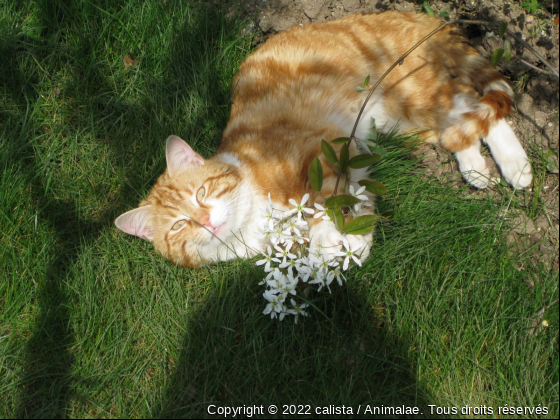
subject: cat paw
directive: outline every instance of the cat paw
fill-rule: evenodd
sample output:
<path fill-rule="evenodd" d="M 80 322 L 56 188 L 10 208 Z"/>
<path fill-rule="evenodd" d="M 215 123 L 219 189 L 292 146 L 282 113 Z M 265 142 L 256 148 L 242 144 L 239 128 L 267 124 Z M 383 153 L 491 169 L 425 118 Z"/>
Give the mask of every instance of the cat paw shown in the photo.
<path fill-rule="evenodd" d="M 465 181 L 470 185 L 478 189 L 486 189 L 490 180 L 490 172 L 487 166 L 484 158 L 480 153 L 480 145 L 476 144 L 462 151 L 456 152 L 456 157 L 460 171 Z"/>
<path fill-rule="evenodd" d="M 523 189 L 529 186 L 532 182 L 533 177 L 531 167 L 528 161 L 526 156 L 525 156 L 518 159 L 503 163 L 501 167 L 502 174 L 506 181 L 515 189 Z"/>
<path fill-rule="evenodd" d="M 327 221 L 322 221 L 310 230 L 310 249 L 319 249 L 322 255 L 334 254 L 340 251 L 343 243 L 344 237 L 335 227 L 334 223 Z"/>
<path fill-rule="evenodd" d="M 333 255 L 342 251 L 345 239 L 353 253 L 357 255 L 363 263 L 369 255 L 372 243 L 373 233 L 369 233 L 364 235 L 344 235 L 336 229 L 335 225 L 329 221 L 323 221 L 311 230 L 310 235 L 310 249 L 314 250 L 327 259 L 331 259 Z"/>
<path fill-rule="evenodd" d="M 372 243 L 373 233 L 369 233 L 364 235 L 351 235 L 349 234 L 345 236 L 347 240 L 350 247 L 355 254 L 358 255 L 361 262 L 365 261 L 369 255 Z"/>
<path fill-rule="evenodd" d="M 462 171 L 462 175 L 465 181 L 470 185 L 475 188 L 480 189 L 487 189 L 489 182 L 489 177 L 490 173 L 487 167 L 485 169 L 478 171 L 474 170 L 468 171 Z"/>
<path fill-rule="evenodd" d="M 489 148 L 494 159 L 499 167 L 504 179 L 515 189 L 523 189 L 529 186 L 533 179 L 531 167 L 526 152 L 512 129 L 506 121 L 502 119 L 493 127 L 489 131 L 488 135 L 485 140 Z"/>

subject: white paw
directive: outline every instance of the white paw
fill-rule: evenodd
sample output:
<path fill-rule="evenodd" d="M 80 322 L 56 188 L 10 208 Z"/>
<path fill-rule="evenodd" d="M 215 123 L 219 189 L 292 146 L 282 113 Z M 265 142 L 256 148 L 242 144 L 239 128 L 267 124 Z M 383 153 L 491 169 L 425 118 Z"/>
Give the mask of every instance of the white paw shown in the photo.
<path fill-rule="evenodd" d="M 503 176 L 508 183 L 513 186 L 514 189 L 523 189 L 529 186 L 533 179 L 531 167 L 526 156 L 515 159 L 511 159 L 505 162 L 500 166 Z"/>
<path fill-rule="evenodd" d="M 350 247 L 359 257 L 362 262 L 366 260 L 369 255 L 372 243 L 373 233 L 369 233 L 364 235 L 351 235 L 349 234 L 345 236 L 348 241 Z"/>
<path fill-rule="evenodd" d="M 530 185 L 532 181 L 532 170 L 526 153 L 512 129 L 506 121 L 502 119 L 495 126 L 491 128 L 485 140 L 491 152 L 493 157 L 501 171 L 504 179 L 516 189 L 523 189 Z"/>
<path fill-rule="evenodd" d="M 465 181 L 470 185 L 478 189 L 486 189 L 489 183 L 489 177 L 490 173 L 488 168 L 486 167 L 477 171 L 473 169 L 465 171 L 461 170 L 462 175 Z"/>
<path fill-rule="evenodd" d="M 473 145 L 467 149 L 460 151 L 455 154 L 461 174 L 467 183 L 476 188 L 481 189 L 487 188 L 490 178 L 490 172 L 483 157 L 480 153 L 480 144 L 478 143 Z"/>
<path fill-rule="evenodd" d="M 311 228 L 310 235 L 310 249 L 318 249 L 323 255 L 334 254 L 340 251 L 342 246 L 344 237 L 336 228 L 333 222 L 329 221 L 323 221 Z"/>
<path fill-rule="evenodd" d="M 310 233 L 310 249 L 317 250 L 325 257 L 342 251 L 342 247 L 345 237 L 351 250 L 358 256 L 363 263 L 366 260 L 370 252 L 372 241 L 373 233 L 369 233 L 365 235 L 344 235 L 336 229 L 334 223 L 327 221 L 323 221 L 314 227 Z"/>

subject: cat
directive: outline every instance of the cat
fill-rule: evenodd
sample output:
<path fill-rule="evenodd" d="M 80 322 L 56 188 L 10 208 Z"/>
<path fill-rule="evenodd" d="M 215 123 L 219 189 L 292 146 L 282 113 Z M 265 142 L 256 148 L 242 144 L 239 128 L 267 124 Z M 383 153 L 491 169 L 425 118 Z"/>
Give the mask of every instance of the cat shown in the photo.
<path fill-rule="evenodd" d="M 250 257 L 263 250 L 265 242 L 261 209 L 266 207 L 269 193 L 275 208 L 288 210 L 290 197 L 298 201 L 309 192 L 308 207 L 333 193 L 336 176 L 332 165 L 321 153 L 321 141 L 349 135 L 366 95 L 355 89 L 371 74 L 371 84 L 412 45 L 440 25 L 440 21 L 425 14 L 386 12 L 379 14 L 353 15 L 334 21 L 295 27 L 270 38 L 244 61 L 233 81 L 233 102 L 229 119 L 216 155 L 205 160 L 179 137 L 169 136 L 166 145 L 167 169 L 139 207 L 119 216 L 115 222 L 119 229 L 152 242 L 156 250 L 174 263 L 190 267 L 241 257 Z M 397 127 L 400 132 L 423 131 L 423 138 L 453 152 L 464 180 L 475 188 L 487 188 L 489 172 L 480 150 L 483 138 L 507 183 L 519 190 L 532 183 L 531 169 L 526 153 L 505 118 L 512 110 L 512 90 L 502 75 L 475 51 L 453 26 L 448 26 L 424 43 L 389 74 L 372 96 L 356 131 L 357 138 L 367 138 L 372 117 L 378 129 L 387 131 Z M 331 221 L 310 218 L 309 236 L 312 246 L 337 247 L 344 238 Z M 320 194 L 311 189 L 307 175 L 312 159 L 317 156 L 322 160 L 324 183 Z M 362 261 L 369 255 L 372 237 L 370 233 L 365 235 L 347 235 L 354 248 L 360 249 Z M 367 169 L 350 172 L 351 186 L 367 176 Z M 359 153 L 353 141 L 349 155 Z"/>

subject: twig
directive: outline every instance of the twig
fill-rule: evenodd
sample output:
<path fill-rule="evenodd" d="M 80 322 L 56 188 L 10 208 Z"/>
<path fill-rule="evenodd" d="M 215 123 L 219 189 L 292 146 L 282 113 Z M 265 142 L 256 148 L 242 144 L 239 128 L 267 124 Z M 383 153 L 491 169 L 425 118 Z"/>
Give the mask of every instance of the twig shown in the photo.
<path fill-rule="evenodd" d="M 549 72 L 539 68 L 529 63 L 523 59 L 519 58 L 517 59 L 523 64 L 538 72 L 542 74 L 549 75 L 555 75 L 551 72 Z"/>
<path fill-rule="evenodd" d="M 545 66 L 549 68 L 556 77 L 560 78 L 558 71 L 546 60 L 536 51 L 537 50 L 524 40 L 516 35 L 516 34 L 507 27 L 506 33 L 516 40 L 534 54 Z M 454 23 L 461 24 L 472 24 L 494 26 L 499 26 L 499 22 L 476 20 L 460 20 L 455 21 Z"/>
<path fill-rule="evenodd" d="M 424 37 L 394 62 L 377 81 L 369 90 L 368 96 L 366 98 L 359 112 L 352 130 L 348 144 L 355 138 L 355 134 L 359 122 L 367 104 L 373 94 L 375 90 L 384 79 L 397 65 L 402 64 L 403 60 L 417 48 L 423 43 L 442 29 L 447 26 L 454 23 L 454 21 L 449 21 L 444 23 Z M 337 178 L 334 191 L 333 196 L 336 196 L 339 183 L 342 172 L 340 172 Z"/>
<path fill-rule="evenodd" d="M 402 63 L 405 58 L 423 43 L 442 29 L 447 26 L 454 23 L 454 21 L 450 21 L 444 23 L 424 37 L 405 53 L 394 62 L 387 70 L 378 80 L 375 84 L 369 91 L 368 95 L 358 115 L 352 131 L 350 137 L 351 140 L 355 138 L 355 133 L 357 129 L 358 124 L 367 104 L 373 93 L 378 86 L 384 79 L 393 69 L 393 68 Z"/>

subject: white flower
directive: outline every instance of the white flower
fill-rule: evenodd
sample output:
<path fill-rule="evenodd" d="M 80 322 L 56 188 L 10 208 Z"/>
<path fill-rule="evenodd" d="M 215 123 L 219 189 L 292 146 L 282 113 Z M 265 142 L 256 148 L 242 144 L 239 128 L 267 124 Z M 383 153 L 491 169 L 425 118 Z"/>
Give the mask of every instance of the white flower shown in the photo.
<path fill-rule="evenodd" d="M 273 247 L 278 251 L 275 255 L 279 258 L 283 258 L 282 263 L 285 263 L 287 258 L 292 259 L 297 259 L 296 255 L 289 252 L 290 247 L 291 248 L 292 244 L 291 242 L 287 242 L 285 248 L 283 249 L 277 245 Z"/>
<path fill-rule="evenodd" d="M 294 259 L 288 259 L 284 261 L 279 265 L 279 268 L 286 268 L 289 274 L 289 275 L 293 276 L 294 274 L 294 268 L 297 272 L 298 270 L 298 260 Z"/>
<path fill-rule="evenodd" d="M 280 263 L 281 261 L 273 256 L 272 253 L 270 246 L 269 247 L 268 245 L 267 250 L 268 253 L 264 253 L 262 254 L 265 258 L 256 262 L 256 265 L 259 266 L 265 264 L 265 272 L 270 272 L 271 270 L 271 262 L 275 262 Z"/>
<path fill-rule="evenodd" d="M 282 278 L 283 274 L 279 269 L 280 268 L 276 267 L 274 269 L 269 272 L 265 279 L 265 281 L 267 281 L 273 278 L 276 280 L 278 280 Z"/>
<path fill-rule="evenodd" d="M 286 242 L 288 237 L 287 238 L 285 234 L 284 236 L 283 230 L 281 225 L 277 225 L 274 231 L 269 234 L 270 242 L 275 246 Z"/>
<path fill-rule="evenodd" d="M 308 304 L 304 304 L 298 305 L 296 303 L 293 299 L 290 299 L 293 308 L 286 311 L 289 314 L 295 315 L 295 317 L 294 321 L 297 325 L 299 315 L 306 316 L 308 316 L 307 312 L 303 310 L 309 306 Z"/>
<path fill-rule="evenodd" d="M 342 273 L 342 272 L 339 265 L 338 265 L 328 272 L 327 277 L 327 281 L 326 283 L 328 287 L 336 277 L 336 279 L 341 287 L 343 283 L 342 280 L 343 278 L 345 282 L 347 280 L 346 279 Z"/>
<path fill-rule="evenodd" d="M 296 261 L 296 265 L 297 263 L 296 269 L 298 273 L 298 277 L 305 283 L 309 280 L 313 273 L 313 264 L 308 258 L 304 257 L 301 258 L 297 260 Z"/>
<path fill-rule="evenodd" d="M 311 275 L 313 279 L 313 280 L 308 283 L 311 284 L 318 284 L 319 286 L 318 291 L 320 291 L 325 285 L 325 279 L 326 277 L 324 272 L 318 268 L 314 267 Z"/>
<path fill-rule="evenodd" d="M 283 306 L 279 300 L 278 296 L 267 290 L 263 294 L 264 298 L 269 301 L 268 305 L 263 312 L 264 315 L 271 314 L 271 318 L 275 318 L 277 314 L 283 311 Z"/>
<path fill-rule="evenodd" d="M 330 268 L 333 267 L 340 265 L 333 259 L 335 259 L 334 255 L 330 254 L 326 254 L 328 255 L 323 255 L 323 257 L 320 261 L 319 260 L 317 265 L 319 269 L 320 270 L 321 270 L 326 274 L 328 273 Z"/>
<path fill-rule="evenodd" d="M 282 217 L 278 215 L 278 211 L 274 209 L 270 193 L 268 195 L 268 202 L 265 208 L 261 210 L 264 216 L 264 225 L 261 225 L 261 229 L 266 233 L 268 233 L 274 230 L 276 222 Z"/>
<path fill-rule="evenodd" d="M 349 191 L 352 196 L 360 200 L 361 200 L 361 202 L 354 205 L 354 209 L 357 213 L 359 211 L 362 205 L 365 206 L 371 206 L 373 205 L 369 202 L 369 198 L 366 194 L 362 194 L 365 190 L 365 186 L 360 187 L 357 191 L 354 191 L 354 189 L 353 185 L 349 185 Z"/>
<path fill-rule="evenodd" d="M 312 217 L 316 218 L 318 218 L 320 217 L 325 221 L 330 221 L 330 218 L 326 212 L 326 209 L 321 205 L 317 203 L 315 203 L 314 206 L 317 210 L 314 216 Z"/>
<path fill-rule="evenodd" d="M 292 218 L 288 220 L 288 221 L 284 226 L 284 230 L 282 233 L 287 236 L 292 235 L 292 231 L 297 237 L 302 237 L 300 230 L 298 229 L 306 229 L 308 228 L 308 224 L 305 220 L 301 219 Z"/>
<path fill-rule="evenodd" d="M 302 198 L 301 202 L 299 205 L 293 198 L 289 199 L 289 203 L 293 205 L 295 208 L 291 210 L 288 211 L 286 215 L 289 216 L 293 215 L 293 214 L 297 213 L 299 221 L 302 217 L 303 212 L 307 213 L 308 214 L 314 214 L 314 210 L 313 209 L 304 207 L 309 198 L 309 194 L 307 192 Z"/>
<path fill-rule="evenodd" d="M 290 275 L 288 275 L 283 279 L 280 289 L 279 287 L 279 292 L 285 295 L 292 294 L 292 295 L 296 295 L 296 291 L 295 289 L 298 283 L 297 279 Z"/>
<path fill-rule="evenodd" d="M 284 281 L 284 277 L 285 277 L 281 272 L 281 277 L 276 277 L 272 279 L 269 279 L 265 280 L 267 285 L 270 289 L 268 290 L 272 293 L 276 294 L 280 292 L 281 292 L 281 288 L 283 287 Z"/>
<path fill-rule="evenodd" d="M 354 248 L 356 249 L 351 249 L 348 240 L 345 238 L 343 238 L 343 245 L 346 250 L 341 251 L 336 253 L 335 256 L 338 256 L 345 257 L 343 264 L 343 270 L 345 271 L 348 269 L 350 258 L 358 265 L 361 266 L 361 262 L 354 253 L 360 249 L 360 247 Z"/>

